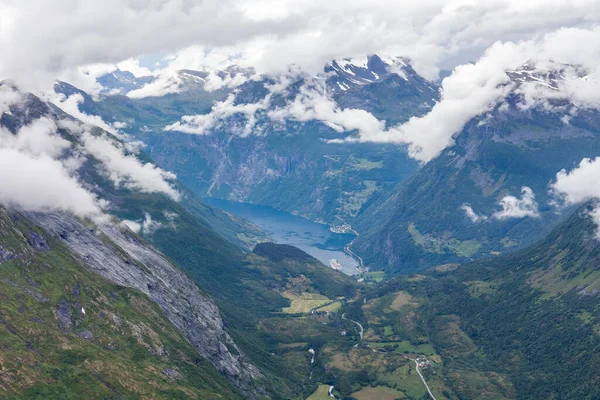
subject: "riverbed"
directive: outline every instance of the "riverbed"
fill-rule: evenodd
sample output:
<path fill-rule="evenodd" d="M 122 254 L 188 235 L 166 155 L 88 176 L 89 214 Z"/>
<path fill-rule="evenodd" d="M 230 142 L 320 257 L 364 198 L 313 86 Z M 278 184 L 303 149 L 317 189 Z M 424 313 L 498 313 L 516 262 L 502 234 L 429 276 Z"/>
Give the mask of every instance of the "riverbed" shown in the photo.
<path fill-rule="evenodd" d="M 245 219 L 257 225 L 277 243 L 293 245 L 304 251 L 329 267 L 329 261 L 334 258 L 339 261 L 342 266 L 342 272 L 352 275 L 357 273 L 356 267 L 358 263 L 355 259 L 344 252 L 344 248 L 355 238 L 353 234 L 340 234 L 331 232 L 327 225 L 316 223 L 301 217 L 277 210 L 270 207 L 213 198 L 206 198 L 205 201 L 209 204 Z"/>

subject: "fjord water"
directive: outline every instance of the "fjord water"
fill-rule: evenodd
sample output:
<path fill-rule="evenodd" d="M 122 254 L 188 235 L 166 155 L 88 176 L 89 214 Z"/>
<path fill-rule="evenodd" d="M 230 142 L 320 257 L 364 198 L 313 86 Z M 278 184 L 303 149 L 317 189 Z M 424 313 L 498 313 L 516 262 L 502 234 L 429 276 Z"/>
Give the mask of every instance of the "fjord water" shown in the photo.
<path fill-rule="evenodd" d="M 304 251 L 329 267 L 329 261 L 334 258 L 340 262 L 343 272 L 349 275 L 358 273 L 355 268 L 358 264 L 356 260 L 344 252 L 344 248 L 355 238 L 353 234 L 339 234 L 331 232 L 327 225 L 316 223 L 301 217 L 280 211 L 270 207 L 213 198 L 205 198 L 206 203 L 243 218 L 257 225 L 277 243 L 292 245 Z"/>

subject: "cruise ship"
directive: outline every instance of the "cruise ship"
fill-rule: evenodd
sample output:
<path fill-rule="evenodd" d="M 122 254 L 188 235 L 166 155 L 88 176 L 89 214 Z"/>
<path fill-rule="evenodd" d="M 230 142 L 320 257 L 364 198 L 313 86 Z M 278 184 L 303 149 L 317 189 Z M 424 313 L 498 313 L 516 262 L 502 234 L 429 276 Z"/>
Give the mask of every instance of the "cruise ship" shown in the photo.
<path fill-rule="evenodd" d="M 335 259 L 331 259 L 329 263 L 330 267 L 336 270 L 341 271 L 342 269 L 342 265 L 334 258 Z"/>

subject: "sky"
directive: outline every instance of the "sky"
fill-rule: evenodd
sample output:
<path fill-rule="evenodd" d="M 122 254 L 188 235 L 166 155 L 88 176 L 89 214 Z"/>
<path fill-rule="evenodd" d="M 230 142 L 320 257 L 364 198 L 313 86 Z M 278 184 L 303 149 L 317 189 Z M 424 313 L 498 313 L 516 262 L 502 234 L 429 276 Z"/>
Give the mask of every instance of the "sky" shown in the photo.
<path fill-rule="evenodd" d="M 51 84 L 57 76 L 76 76 L 78 68 L 96 64 L 110 65 L 126 61 L 132 67 L 139 58 L 146 69 L 153 60 L 162 60 L 162 67 L 200 69 L 221 66 L 232 62 L 256 68 L 259 73 L 286 70 L 291 63 L 311 72 L 319 72 L 328 60 L 343 57 L 357 57 L 372 53 L 410 57 L 418 73 L 433 80 L 439 70 L 477 59 L 489 46 L 498 41 L 530 40 L 563 27 L 591 28 L 600 21 L 600 2 L 589 0 L 519 0 L 451 1 L 429 0 L 411 1 L 381 0 L 374 2 L 351 0 L 107 0 L 100 2 L 93 0 L 0 0 L 0 45 L 4 52 L 0 65 L 0 77 L 14 79 L 29 89 Z"/>
<path fill-rule="evenodd" d="M 234 64 L 280 78 L 270 92 L 284 90 L 292 70 L 315 76 L 329 60 L 373 54 L 407 57 L 420 76 L 436 81 L 442 68 L 453 71 L 441 84 L 440 100 L 428 114 L 391 127 L 364 110 L 342 109 L 321 89 L 304 88 L 290 104 L 267 113 L 271 119 L 317 119 L 340 132 L 349 132 L 348 141 L 405 143 L 411 157 L 425 164 L 454 143 L 454 139 L 468 121 L 502 105 L 508 93 L 517 91 L 523 98 L 522 107 L 548 106 L 550 98 L 568 98 L 574 106 L 563 110 L 565 124 L 579 109 L 600 108 L 600 9 L 600 0 L 425 0 L 413 1 L 381 0 L 376 2 L 360 0 L 102 0 L 0 0 L 0 79 L 12 79 L 21 90 L 40 94 L 87 124 L 98 125 L 118 136 L 120 128 L 78 111 L 79 97 L 60 98 L 49 91 L 57 78 L 94 94 L 100 89 L 94 78 L 118 67 L 139 75 L 156 74 L 156 83 L 129 94 L 130 98 L 157 95 L 177 89 L 176 70 L 195 69 L 213 72 Z M 76 181 L 76 161 L 63 158 L 69 146 L 58 139 L 55 125 L 46 121 L 18 132 L 19 141 L 8 140 L 8 133 L 0 131 L 0 147 L 4 160 L 31 160 L 31 188 L 36 188 L 36 170 L 53 169 L 57 180 L 72 188 L 72 197 L 59 208 L 78 213 L 100 213 L 105 204 Z M 150 164 L 140 164 L 116 141 L 90 136 L 87 128 L 80 128 L 80 152 L 100 159 L 108 177 L 116 184 L 139 190 L 161 192 L 178 199 L 171 183 L 175 176 Z M 242 136 L 254 133 L 257 112 L 270 108 L 268 97 L 255 104 L 237 106 L 230 95 L 207 115 L 189 115 L 164 129 L 205 135 L 211 128 L 235 113 L 246 115 L 247 123 L 236 133 Z M 571 171 L 558 171 L 552 188 L 561 202 L 572 203 L 600 197 L 600 183 L 585 193 L 576 191 L 582 181 L 589 181 L 600 168 L 600 159 L 584 160 Z M 580 69 L 567 68 L 557 91 L 537 84 L 512 85 L 505 71 L 518 68 L 529 62 L 538 73 L 565 64 L 581 66 L 586 79 L 582 81 Z M 535 194 L 524 188 L 521 197 L 507 196 L 499 205 L 503 210 L 491 218 L 536 216 Z M 0 90 L 0 112 L 20 97 L 9 90 Z M 240 85 L 240 79 L 221 80 L 210 74 L 212 88 Z M 10 174 L 0 174 L 0 183 L 18 185 Z M 42 208 L 55 201 L 49 188 L 48 201 L 28 206 Z M 465 206 L 465 211 L 474 222 L 484 217 Z M 17 203 L 17 195 L 0 202 Z"/>

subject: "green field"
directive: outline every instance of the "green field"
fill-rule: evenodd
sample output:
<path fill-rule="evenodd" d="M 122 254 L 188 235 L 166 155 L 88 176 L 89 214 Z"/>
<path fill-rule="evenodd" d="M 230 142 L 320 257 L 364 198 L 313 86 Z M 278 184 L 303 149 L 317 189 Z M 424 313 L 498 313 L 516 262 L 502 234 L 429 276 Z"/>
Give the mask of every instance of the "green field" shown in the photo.
<path fill-rule="evenodd" d="M 332 398 L 328 395 L 329 385 L 321 384 L 319 384 L 317 390 L 306 399 L 309 400 L 328 400 Z"/>
<path fill-rule="evenodd" d="M 325 306 L 328 306 L 335 302 L 323 295 L 312 293 L 306 293 L 296 294 L 289 292 L 283 292 L 282 295 L 291 301 L 291 305 L 282 309 L 282 312 L 288 314 L 309 313 L 313 309 Z"/>
<path fill-rule="evenodd" d="M 385 278 L 385 272 L 383 271 L 374 271 L 370 272 L 367 272 L 362 275 L 365 279 L 366 280 L 370 280 L 375 282 L 378 283 L 384 280 Z"/>
<path fill-rule="evenodd" d="M 434 349 L 432 345 L 428 343 L 419 345 L 413 345 L 408 341 L 403 341 L 399 342 L 370 342 L 369 347 L 376 349 L 382 349 L 387 346 L 391 346 L 394 352 L 403 353 L 422 354 L 430 356 L 436 354 Z"/>

